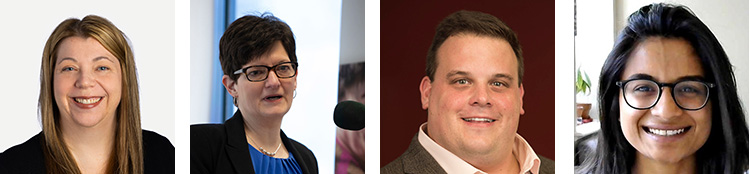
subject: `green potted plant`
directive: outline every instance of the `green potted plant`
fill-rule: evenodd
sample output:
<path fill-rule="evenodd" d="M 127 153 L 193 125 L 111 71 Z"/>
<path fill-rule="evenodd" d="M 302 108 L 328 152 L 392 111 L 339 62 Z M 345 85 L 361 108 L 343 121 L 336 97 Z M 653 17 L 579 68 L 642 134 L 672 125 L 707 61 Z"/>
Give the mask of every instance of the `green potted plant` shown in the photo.
<path fill-rule="evenodd" d="M 576 95 L 581 94 L 582 94 L 586 96 L 590 95 L 591 91 L 591 83 L 589 78 L 586 72 L 585 71 L 581 71 L 580 67 L 578 67 L 576 72 L 575 91 Z M 591 103 L 582 103 L 576 102 L 576 117 L 580 117 L 583 119 L 590 119 L 589 110 L 590 112 L 591 107 Z"/>

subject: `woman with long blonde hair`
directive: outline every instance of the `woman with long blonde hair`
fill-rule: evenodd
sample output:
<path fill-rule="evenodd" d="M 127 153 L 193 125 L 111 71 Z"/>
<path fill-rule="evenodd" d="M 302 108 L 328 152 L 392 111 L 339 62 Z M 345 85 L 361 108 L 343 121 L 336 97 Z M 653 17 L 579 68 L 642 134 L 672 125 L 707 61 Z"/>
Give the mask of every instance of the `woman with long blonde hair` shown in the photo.
<path fill-rule="evenodd" d="M 92 14 L 80 19 L 68 19 L 59 24 L 47 40 L 43 53 L 40 80 L 39 109 L 43 131 L 24 143 L 13 147 L 0 154 L 0 173 L 126 173 L 130 174 L 153 173 L 174 173 L 174 147 L 166 138 L 156 133 L 141 129 L 140 118 L 138 85 L 134 57 L 126 35 L 106 19 Z"/>

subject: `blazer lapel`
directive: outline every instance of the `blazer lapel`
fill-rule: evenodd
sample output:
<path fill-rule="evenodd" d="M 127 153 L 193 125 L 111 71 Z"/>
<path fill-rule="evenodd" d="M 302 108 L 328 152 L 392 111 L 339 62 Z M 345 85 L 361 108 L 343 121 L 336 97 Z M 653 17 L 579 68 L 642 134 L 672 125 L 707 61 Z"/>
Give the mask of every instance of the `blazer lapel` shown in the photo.
<path fill-rule="evenodd" d="M 243 118 L 241 113 L 238 110 L 234 115 L 234 116 L 225 122 L 225 127 L 227 135 L 226 153 L 230 160 L 237 174 L 238 173 L 254 173 L 253 165 L 251 159 L 248 145 L 246 141 L 245 135 Z"/>
<path fill-rule="evenodd" d="M 446 173 L 445 171 L 429 153 L 422 146 L 418 140 L 418 134 L 413 137 L 413 138 L 408 148 L 403 155 L 402 161 L 405 173 Z"/>
<path fill-rule="evenodd" d="M 309 169 L 308 162 L 305 162 L 303 157 L 300 153 L 292 143 L 291 141 L 285 134 L 282 129 L 281 134 L 281 136 L 280 134 L 283 144 L 284 142 L 284 145 L 291 154 L 295 157 L 295 161 L 297 162 L 300 167 L 302 171 L 302 173 L 312 173 L 307 169 Z"/>

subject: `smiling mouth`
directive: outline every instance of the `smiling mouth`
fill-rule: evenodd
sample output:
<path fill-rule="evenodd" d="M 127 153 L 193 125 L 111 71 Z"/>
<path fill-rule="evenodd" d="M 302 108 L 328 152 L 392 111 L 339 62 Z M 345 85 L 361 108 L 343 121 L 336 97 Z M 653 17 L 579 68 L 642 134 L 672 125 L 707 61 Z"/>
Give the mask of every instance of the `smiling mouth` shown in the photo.
<path fill-rule="evenodd" d="M 497 120 L 493 119 L 485 118 L 460 118 L 463 120 L 467 122 L 473 122 L 477 123 L 475 122 L 484 123 L 491 123 Z"/>
<path fill-rule="evenodd" d="M 91 104 L 99 102 L 103 97 L 87 98 L 76 98 L 78 97 L 74 98 L 74 101 L 78 102 L 76 103 L 85 104 Z"/>
<path fill-rule="evenodd" d="M 674 129 L 661 129 L 651 128 L 644 126 L 641 128 L 646 132 L 653 135 L 664 136 L 673 136 L 683 134 L 689 130 L 690 130 L 691 126 L 685 127 L 686 128 Z"/>

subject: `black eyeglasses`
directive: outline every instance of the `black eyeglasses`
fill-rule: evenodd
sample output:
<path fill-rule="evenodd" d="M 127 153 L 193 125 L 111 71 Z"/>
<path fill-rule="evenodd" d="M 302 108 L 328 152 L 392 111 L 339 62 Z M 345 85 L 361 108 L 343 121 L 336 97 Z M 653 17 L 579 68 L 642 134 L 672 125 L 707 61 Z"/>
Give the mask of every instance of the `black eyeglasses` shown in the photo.
<path fill-rule="evenodd" d="M 614 83 L 621 88 L 626 102 L 631 108 L 642 110 L 649 109 L 655 106 L 663 92 L 663 87 L 668 87 L 672 88 L 671 92 L 673 100 L 674 100 L 678 107 L 684 110 L 698 110 L 704 108 L 709 98 L 710 88 L 716 87 L 714 84 L 695 80 L 684 80 L 673 84 L 667 83 L 659 83 L 652 80 L 644 79 L 630 79 L 632 80 L 619 81 Z"/>
<path fill-rule="evenodd" d="M 253 82 L 257 82 L 266 80 L 271 70 L 273 70 L 278 78 L 290 78 L 296 76 L 297 72 L 298 62 L 284 62 L 279 64 L 278 64 L 271 67 L 263 65 L 259 65 L 249 66 L 238 70 L 233 72 L 233 74 L 241 74 L 244 72 L 247 79 L 248 80 Z"/>

